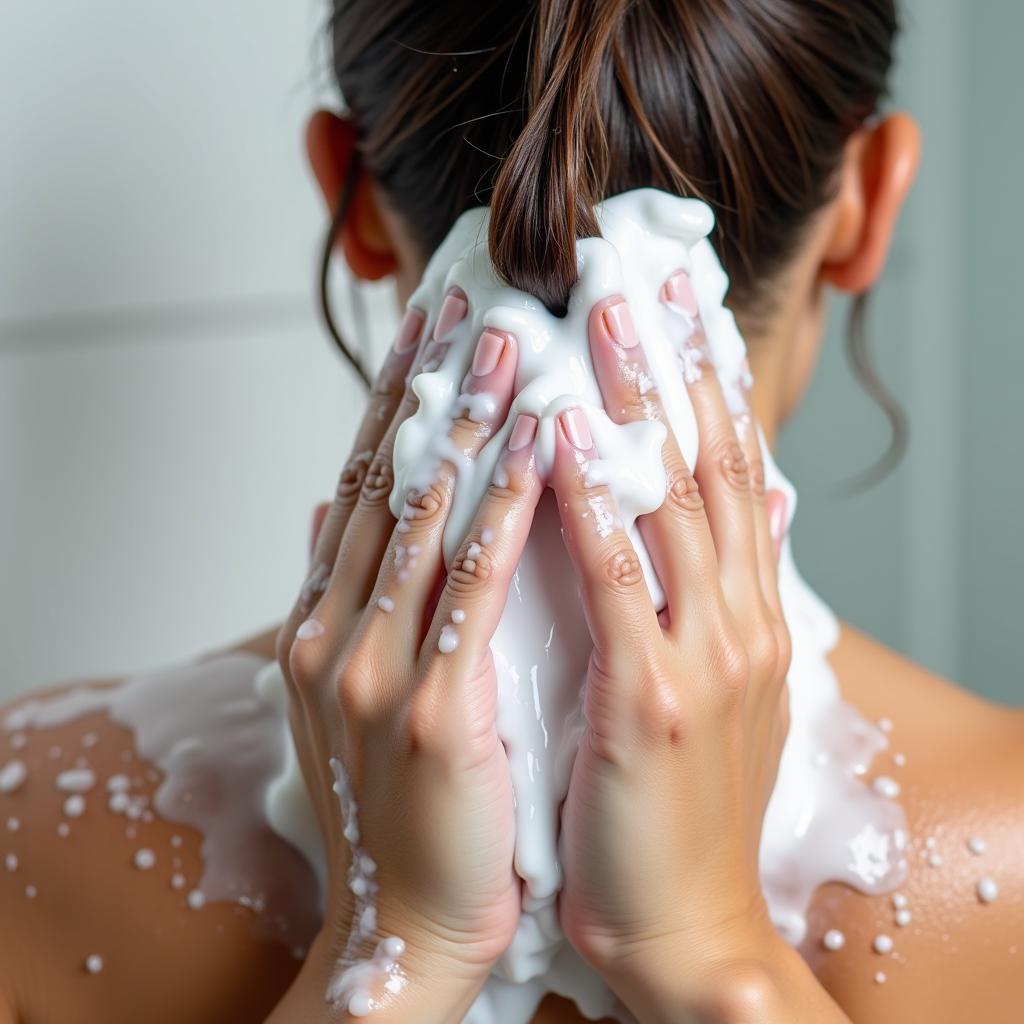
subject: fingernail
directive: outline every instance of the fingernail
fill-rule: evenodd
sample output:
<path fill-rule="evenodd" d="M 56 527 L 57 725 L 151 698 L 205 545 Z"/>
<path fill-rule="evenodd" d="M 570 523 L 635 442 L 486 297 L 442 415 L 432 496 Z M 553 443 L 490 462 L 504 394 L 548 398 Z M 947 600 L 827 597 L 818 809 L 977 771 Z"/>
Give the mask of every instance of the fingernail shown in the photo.
<path fill-rule="evenodd" d="M 689 276 L 683 271 L 677 271 L 668 279 L 663 287 L 662 294 L 663 300 L 678 306 L 684 310 L 690 317 L 695 317 L 698 312 L 698 307 Z"/>
<path fill-rule="evenodd" d="M 506 344 L 505 338 L 491 331 L 485 331 L 480 338 L 474 356 L 471 369 L 473 375 L 479 377 L 488 375 L 496 369 Z"/>
<path fill-rule="evenodd" d="M 464 296 L 458 293 L 452 292 L 445 297 L 434 329 L 433 336 L 435 340 L 443 340 L 468 313 L 468 304 Z"/>
<path fill-rule="evenodd" d="M 639 341 L 635 326 L 627 303 L 622 299 L 605 308 L 602 315 L 605 328 L 613 341 L 626 348 L 635 347 Z"/>
<path fill-rule="evenodd" d="M 782 544 L 786 528 L 787 506 L 787 500 L 785 494 L 781 491 L 772 489 L 768 492 L 766 499 L 769 528 L 776 560 L 780 557 Z"/>
<path fill-rule="evenodd" d="M 325 632 L 325 628 L 321 622 L 313 617 L 304 621 L 298 628 L 296 634 L 296 639 L 301 640 L 313 639 L 322 636 Z"/>
<path fill-rule="evenodd" d="M 565 436 L 571 445 L 581 451 L 589 451 L 593 446 L 593 441 L 588 422 L 582 410 L 575 408 L 560 413 L 558 418 Z"/>
<path fill-rule="evenodd" d="M 518 451 L 531 443 L 536 435 L 538 421 L 536 417 L 526 414 L 520 414 L 515 423 L 508 444 L 510 451 Z"/>
<path fill-rule="evenodd" d="M 400 354 L 405 353 L 417 345 L 424 321 L 424 313 L 420 310 L 413 307 L 408 307 L 403 317 L 393 346 L 396 353 Z"/>

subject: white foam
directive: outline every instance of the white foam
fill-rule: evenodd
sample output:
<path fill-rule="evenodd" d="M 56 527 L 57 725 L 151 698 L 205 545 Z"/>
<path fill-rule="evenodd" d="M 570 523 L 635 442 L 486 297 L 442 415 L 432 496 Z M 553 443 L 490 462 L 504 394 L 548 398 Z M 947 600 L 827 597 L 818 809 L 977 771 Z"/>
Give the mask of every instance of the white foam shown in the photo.
<path fill-rule="evenodd" d="M 443 539 L 446 564 L 450 564 L 466 534 L 518 414 L 539 418 L 535 451 L 541 476 L 550 474 L 554 450 L 554 416 L 569 405 L 584 408 L 599 455 L 587 466 L 587 478 L 610 486 L 622 524 L 634 541 L 655 604 L 663 607 L 662 591 L 634 522 L 659 507 L 666 489 L 661 456 L 664 426 L 650 421 L 618 425 L 605 413 L 591 363 L 587 325 L 593 304 L 615 293 L 626 297 L 670 426 L 690 467 L 699 458 L 696 422 L 682 376 L 694 320 L 660 300 L 660 285 L 679 269 L 691 278 L 712 361 L 732 412 L 743 414 L 749 374 L 744 344 L 724 300 L 728 282 L 706 237 L 713 223 L 707 206 L 646 189 L 608 199 L 598 211 L 603 237 L 577 243 L 579 278 L 564 317 L 554 317 L 533 297 L 501 285 L 486 253 L 487 210 L 465 213 L 432 260 L 411 302 L 434 320 L 449 289 L 459 286 L 469 298 L 468 316 L 454 328 L 442 363 L 412 381 L 420 406 L 395 437 L 392 511 L 400 515 L 408 486 L 438 470 L 439 440 L 450 430 L 452 406 L 483 328 L 491 327 L 515 334 L 520 355 L 512 410 L 475 461 L 451 459 L 457 474 L 454 504 Z M 556 507 L 549 494 L 542 500 L 503 615 L 491 644 L 499 678 L 498 728 L 510 760 L 516 797 L 515 869 L 524 882 L 523 914 L 514 942 L 495 973 L 511 990 L 493 979 L 467 1019 L 477 1024 L 526 1022 L 537 992 L 560 991 L 598 1015 L 617 1013 L 612 997 L 581 965 L 559 957 L 564 945 L 555 907 L 562 880 L 558 854 L 558 809 L 565 794 L 581 726 L 580 686 L 591 649 L 574 573 L 564 551 Z M 888 892 L 904 877 L 906 838 L 902 809 L 859 780 L 886 745 L 887 720 L 878 729 L 842 702 L 826 657 L 839 635 L 836 621 L 797 574 L 787 538 L 780 567 L 782 601 L 793 639 L 793 662 L 789 678 L 792 725 L 765 824 L 761 854 L 762 877 L 773 921 L 794 945 L 806 932 L 804 913 L 814 889 L 826 880 L 840 880 L 870 893 Z M 791 519 L 796 495 L 765 450 L 767 486 L 785 491 Z"/>
<path fill-rule="evenodd" d="M 452 330 L 444 356 L 412 382 L 421 405 L 396 436 L 392 511 L 402 514 L 407 489 L 435 478 L 441 459 L 450 461 L 457 473 L 453 510 L 443 538 L 446 565 L 462 544 L 482 494 L 499 469 L 499 455 L 520 412 L 538 417 L 537 469 L 548 475 L 554 454 L 554 416 L 570 404 L 584 408 L 599 452 L 587 473 L 612 488 L 624 526 L 635 542 L 655 604 L 663 606 L 661 590 L 634 521 L 663 501 L 665 485 L 660 453 L 665 427 L 654 422 L 617 425 L 604 413 L 590 358 L 586 324 L 593 303 L 616 292 L 627 298 L 651 372 L 685 459 L 695 467 L 699 453 L 695 419 L 683 382 L 682 360 L 694 321 L 659 300 L 660 284 L 680 268 L 690 275 L 710 353 L 732 412 L 744 411 L 745 347 L 724 300 L 728 282 L 706 237 L 713 221 L 707 206 L 648 189 L 609 199 L 598 211 L 604 237 L 578 242 L 579 279 L 564 318 L 553 317 L 536 299 L 498 283 L 486 253 L 487 210 L 465 213 L 434 256 L 412 301 L 433 322 L 449 287 L 460 286 L 468 297 L 469 315 Z M 321 906 L 326 880 L 323 845 L 288 730 L 287 690 L 278 667 L 241 654 L 134 680 L 111 690 L 82 690 L 50 702 L 29 702 L 6 716 L 8 732 L 44 727 L 99 710 L 135 731 L 138 750 L 165 773 L 154 800 L 162 817 L 194 826 L 203 836 L 203 878 L 187 904 L 199 907 L 206 897 L 285 908 L 297 945 L 306 946 L 316 928 L 295 854 L 259 835 L 268 825 L 303 852 L 317 875 Z M 558 852 L 558 818 L 581 729 L 580 688 L 591 648 L 575 575 L 564 551 L 556 506 L 549 493 L 542 502 L 491 647 L 498 673 L 498 728 L 510 759 L 516 803 L 515 870 L 524 883 L 522 914 L 515 940 L 465 1019 L 469 1024 L 526 1024 L 547 991 L 573 999 L 586 1018 L 625 1017 L 613 995 L 565 942 L 556 913 L 562 875 Z M 789 678 L 791 726 L 763 829 L 760 863 L 764 890 L 775 926 L 794 945 L 806 934 L 805 908 L 818 884 L 838 880 L 873 895 L 890 891 L 904 878 L 907 840 L 902 808 L 867 785 L 862 777 L 887 745 L 885 733 L 842 702 L 827 657 L 838 637 L 837 621 L 797 573 L 787 535 L 780 560 L 780 593 L 794 648 Z M 477 339 L 485 326 L 508 331 L 517 337 L 520 358 L 512 410 L 475 461 L 454 450 L 446 438 Z M 785 493 L 791 522 L 797 496 L 765 450 L 766 484 Z M 256 691 L 260 713 L 225 720 L 220 706 Z M 304 597 L 313 600 L 329 576 L 314 569 Z M 186 750 L 179 742 L 194 735 L 202 741 Z"/>
<path fill-rule="evenodd" d="M 188 905 L 196 907 L 208 900 L 229 900 L 256 912 L 252 928 L 259 936 L 282 939 L 292 945 L 308 945 L 319 922 L 318 885 L 298 852 L 272 834 L 264 809 L 267 791 L 284 773 L 295 751 L 286 738 L 285 702 L 278 692 L 260 687 L 259 673 L 266 661 L 250 654 L 230 654 L 194 664 L 130 678 L 118 686 L 101 688 L 79 687 L 53 698 L 26 701 L 5 717 L 6 728 L 44 730 L 99 712 L 132 731 L 138 755 L 157 766 L 159 783 L 151 801 L 154 809 L 165 820 L 195 827 L 202 837 L 203 872 Z M 148 795 L 129 791 L 144 785 L 141 776 L 134 781 L 122 771 L 105 780 L 110 797 L 99 806 L 141 822 L 150 816 Z M 65 816 L 76 817 L 85 812 L 85 797 L 76 791 L 64 801 Z M 240 708 L 247 701 L 245 714 L 223 714 L 224 708 Z M 66 822 L 60 823 L 58 835 L 70 835 Z"/>
<path fill-rule="evenodd" d="M 16 791 L 25 781 L 28 773 L 24 762 L 15 759 L 8 762 L 0 771 L 0 793 L 10 793 Z"/>
<path fill-rule="evenodd" d="M 58 790 L 71 793 L 84 793 L 92 789 L 96 782 L 95 774 L 89 769 L 79 768 L 69 770 L 59 773 L 56 779 L 56 786 Z"/>
<path fill-rule="evenodd" d="M 988 878 L 982 878 L 977 884 L 976 890 L 979 900 L 984 903 L 992 903 L 998 898 L 999 892 L 999 887 L 995 880 Z"/>
<path fill-rule="evenodd" d="M 343 834 L 350 847 L 351 855 L 348 884 L 355 897 L 352 921 L 347 941 L 325 993 L 326 1000 L 336 1008 L 343 1008 L 353 1016 L 366 1016 L 381 1005 L 386 993 L 397 994 L 404 988 L 407 979 L 402 969 L 400 959 L 405 950 L 405 941 L 394 935 L 378 941 L 370 957 L 361 956 L 361 949 L 377 931 L 377 864 L 364 845 L 359 825 L 357 801 L 350 780 L 342 762 L 336 758 L 330 758 L 329 763 L 334 779 L 333 788 L 338 800 L 343 826 Z"/>

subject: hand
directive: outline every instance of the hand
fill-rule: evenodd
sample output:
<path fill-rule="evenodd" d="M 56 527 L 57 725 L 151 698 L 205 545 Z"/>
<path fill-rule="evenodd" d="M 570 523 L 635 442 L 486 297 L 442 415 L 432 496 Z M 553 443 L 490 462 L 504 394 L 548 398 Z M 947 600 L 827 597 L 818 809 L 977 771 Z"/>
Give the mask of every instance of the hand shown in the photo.
<path fill-rule="evenodd" d="M 585 691 L 586 724 L 563 812 L 563 855 L 566 879 L 559 909 L 567 936 L 632 1009 L 675 1001 L 661 1020 L 718 1005 L 714 979 L 778 949 L 758 879 L 758 849 L 762 824 L 788 726 L 786 679 L 790 648 L 777 590 L 776 549 L 769 523 L 758 437 L 748 412 L 735 421 L 729 413 L 698 322 L 683 361 L 702 446 L 693 476 L 669 430 L 663 450 L 668 492 L 663 507 L 639 522 L 668 603 L 659 616 L 652 604 L 634 548 L 618 519 L 613 496 L 605 487 L 587 485 L 586 466 L 598 454 L 581 409 L 568 410 L 559 416 L 553 484 L 558 496 L 566 543 L 581 580 L 584 606 L 594 645 Z M 657 394 L 639 385 L 651 379 L 624 299 L 612 297 L 595 306 L 589 322 L 593 362 L 608 413 L 615 420 L 665 419 Z M 612 515 L 586 515 L 597 504 Z"/>
<path fill-rule="evenodd" d="M 427 1007 L 445 1021 L 467 1006 L 512 938 L 519 918 L 519 884 L 513 870 L 514 825 L 510 771 L 496 728 L 496 681 L 489 646 L 541 492 L 533 454 L 536 419 L 521 417 L 502 456 L 503 486 L 491 486 L 448 573 L 443 566 L 442 538 L 454 492 L 455 468 L 442 461 L 434 481 L 407 495 L 405 512 L 398 526 L 388 512 L 393 434 L 417 400 L 408 392 L 399 406 L 389 385 L 371 410 L 320 536 L 313 564 L 332 564 L 329 577 L 314 569 L 322 594 L 313 596 L 308 585 L 279 640 L 279 656 L 290 686 L 292 727 L 325 838 L 330 879 L 322 946 L 327 961 L 371 958 L 378 942 L 394 934 L 406 942 L 400 965 L 410 991 L 394 995 L 375 990 L 370 996 Z M 488 353 L 465 378 L 464 391 L 489 393 L 485 423 L 458 418 L 448 436 L 454 448 L 473 459 L 508 414 L 517 362 L 516 338 L 502 334 L 498 353 L 491 332 Z M 375 862 L 368 876 L 349 885 L 352 847 Z M 344 820 L 335 793 L 355 801 L 357 822 Z M 394 420 L 381 439 L 375 429 L 390 410 Z M 343 1003 L 354 995 L 344 985 L 335 992 Z M 366 915 L 368 887 L 376 913 Z M 451 982 L 439 996 L 438 976 Z M 399 378 L 398 365 L 385 379 Z"/>

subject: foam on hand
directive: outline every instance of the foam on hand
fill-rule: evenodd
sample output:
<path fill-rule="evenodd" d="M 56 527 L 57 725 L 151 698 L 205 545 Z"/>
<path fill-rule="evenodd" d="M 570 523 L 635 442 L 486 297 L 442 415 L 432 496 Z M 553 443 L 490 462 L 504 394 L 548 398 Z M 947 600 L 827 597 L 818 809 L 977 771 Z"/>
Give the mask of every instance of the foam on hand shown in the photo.
<path fill-rule="evenodd" d="M 449 563 L 464 538 L 519 413 L 536 416 L 539 472 L 549 472 L 554 452 L 554 416 L 570 405 L 584 408 L 599 452 L 588 473 L 609 486 L 640 558 L 655 604 L 664 600 L 635 520 L 659 507 L 666 493 L 660 452 L 666 426 L 655 421 L 617 425 L 604 410 L 589 356 L 588 321 L 593 304 L 614 294 L 627 299 L 653 379 L 684 457 L 693 468 L 700 456 L 696 422 L 683 381 L 700 371 L 685 344 L 700 319 L 730 410 L 740 416 L 749 379 L 743 340 L 724 302 L 728 281 L 708 240 L 713 215 L 705 204 L 645 188 L 612 198 L 597 209 L 602 236 L 577 242 L 579 277 L 564 317 L 553 316 L 537 299 L 498 282 L 486 248 L 488 210 L 467 211 L 435 254 L 409 304 L 422 310 L 437 339 L 413 385 L 421 404 L 395 438 L 392 512 L 401 518 L 408 489 L 434 481 L 442 460 L 453 463 L 458 479 L 443 549 Z M 5 716 L 12 747 L 25 744 L 24 733 L 100 711 L 135 732 L 137 749 L 163 773 L 152 804 L 164 819 L 190 824 L 203 834 L 203 878 L 186 903 L 196 910 L 208 900 L 231 899 L 248 907 L 281 938 L 301 945 L 313 932 L 307 869 L 287 846 L 262 841 L 267 826 L 303 853 L 317 878 L 321 909 L 326 889 L 326 854 L 289 732 L 285 683 L 277 664 L 238 654 L 131 680 L 114 688 L 74 690 L 55 699 L 31 701 Z M 558 809 L 565 796 L 582 726 L 581 695 L 590 649 L 576 578 L 561 539 L 558 513 L 550 494 L 543 499 L 492 644 L 498 679 L 498 729 L 510 758 L 516 814 L 515 870 L 524 882 L 522 913 L 515 939 L 465 1019 L 470 1024 L 527 1024 L 548 991 L 574 999 L 584 1017 L 629 1020 L 628 1013 L 563 938 L 556 903 L 563 879 L 558 850 Z M 780 594 L 793 645 L 789 680 L 791 725 L 763 831 L 759 865 L 768 905 L 777 927 L 795 945 L 805 936 L 807 903 L 820 883 L 839 880 L 871 894 L 894 890 L 905 874 L 906 825 L 893 779 L 868 787 L 862 777 L 888 743 L 885 733 L 842 702 L 826 657 L 839 636 L 835 617 L 801 580 L 786 533 L 780 564 Z M 350 886 L 362 895 L 349 944 L 327 997 L 356 1014 L 370 1013 L 386 993 L 401 988 L 401 940 L 394 936 L 369 949 L 376 936 L 374 853 L 359 844 L 354 799 L 340 764 L 334 762 L 335 785 L 354 852 Z M 494 407 L 492 396 L 460 393 L 478 338 L 487 327 L 514 333 L 520 351 L 514 399 L 509 416 L 474 461 L 452 447 L 447 434 L 456 415 L 478 418 Z M 82 814 L 90 804 L 145 821 L 150 813 L 116 776 L 107 779 L 102 798 L 90 771 L 61 774 L 66 816 Z M 12 793 L 26 783 L 26 765 L 17 758 L 0 767 L 0 792 Z M 452 288 L 465 296 L 465 315 L 438 329 L 439 313 Z M 791 518 L 796 495 L 765 449 L 766 484 L 786 493 Z M 694 293 L 681 299 L 662 293 L 662 285 L 679 269 L 687 273 Z M 439 639 L 440 653 L 454 651 L 465 616 L 456 610 Z M 323 591 L 330 568 L 318 565 L 307 584 L 311 595 Z M 978 900 L 995 900 L 998 886 L 987 877 L 978 883 Z M 838 949 L 844 940 L 834 929 L 822 938 L 827 949 Z M 596 529 L 609 510 L 593 508 Z M 174 874 L 171 887 L 183 890 L 186 879 Z"/>
<path fill-rule="evenodd" d="M 563 318 L 553 315 L 534 297 L 501 284 L 495 274 L 486 245 L 489 211 L 481 208 L 464 213 L 432 260 L 409 304 L 425 312 L 427 325 L 436 324 L 446 296 L 455 288 L 467 297 L 467 314 L 447 330 L 435 332 L 429 369 L 412 382 L 421 404 L 395 438 L 393 512 L 400 517 L 407 491 L 435 479 L 442 458 L 458 472 L 454 505 L 445 536 L 445 558 L 451 560 L 466 534 L 519 413 L 538 417 L 537 461 L 542 476 L 551 471 L 556 414 L 571 404 L 585 409 L 599 455 L 588 468 L 590 478 L 608 485 L 640 557 L 655 605 L 664 605 L 660 587 L 635 521 L 660 506 L 666 493 L 661 451 L 665 427 L 659 422 L 616 423 L 606 414 L 591 363 L 587 323 L 595 303 L 614 294 L 627 299 L 660 401 L 690 467 L 699 460 L 699 438 L 684 380 L 695 372 L 686 343 L 700 319 L 730 412 L 743 414 L 749 373 L 744 342 L 724 301 L 729 282 L 707 238 L 713 224 L 711 210 L 700 202 L 645 188 L 609 199 L 597 209 L 602 236 L 577 242 L 578 280 Z M 561 538 L 557 510 L 551 497 L 542 502 L 492 645 L 499 685 L 498 729 L 511 761 L 517 826 L 514 867 L 524 882 L 523 912 L 515 940 L 467 1020 L 479 1024 L 527 1022 L 546 990 L 570 996 L 589 1017 L 626 1016 L 600 982 L 568 948 L 558 923 L 556 901 L 563 881 L 558 852 L 558 809 L 565 795 L 581 729 L 581 689 L 591 648 L 575 577 Z M 765 824 L 761 860 L 766 896 L 777 927 L 795 944 L 804 937 L 806 908 L 815 887 L 828 880 L 843 880 L 869 893 L 897 886 L 904 870 L 905 820 L 890 788 L 869 789 L 859 777 L 888 742 L 883 734 L 842 703 L 826 656 L 838 637 L 836 620 L 799 578 L 786 542 L 779 585 L 793 640 L 791 731 Z M 487 327 L 509 332 L 518 340 L 519 362 L 511 413 L 474 461 L 452 454 L 444 446 L 452 421 L 469 407 L 460 391 L 479 336 Z M 694 302 L 670 302 L 661 286 L 679 269 L 689 276 Z M 786 491 L 791 516 L 796 495 L 765 450 L 767 486 Z M 601 510 L 591 510 L 599 529 Z"/>

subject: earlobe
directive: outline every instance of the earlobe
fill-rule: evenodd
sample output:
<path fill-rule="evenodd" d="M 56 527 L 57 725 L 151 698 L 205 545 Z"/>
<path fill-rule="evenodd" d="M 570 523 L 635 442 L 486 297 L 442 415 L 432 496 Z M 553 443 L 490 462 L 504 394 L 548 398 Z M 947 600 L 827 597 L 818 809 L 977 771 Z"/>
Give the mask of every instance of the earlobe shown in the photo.
<path fill-rule="evenodd" d="M 892 114 L 868 132 L 851 156 L 855 163 L 844 172 L 847 176 L 841 187 L 836 225 L 826 259 L 822 266 L 822 278 L 837 288 L 855 294 L 864 293 L 875 283 L 885 266 L 899 212 L 914 180 L 920 158 L 921 140 L 917 123 L 906 114 Z"/>
<path fill-rule="evenodd" d="M 367 280 L 378 280 L 395 272 L 397 268 L 397 258 L 378 213 L 371 183 L 367 175 L 352 166 L 357 158 L 355 127 L 352 121 L 327 110 L 317 110 L 310 118 L 306 131 L 306 149 L 310 166 L 325 201 L 329 216 L 333 218 L 341 201 L 348 176 L 354 172 L 358 175 L 345 221 L 342 225 L 337 240 L 351 269 L 357 276 Z"/>

